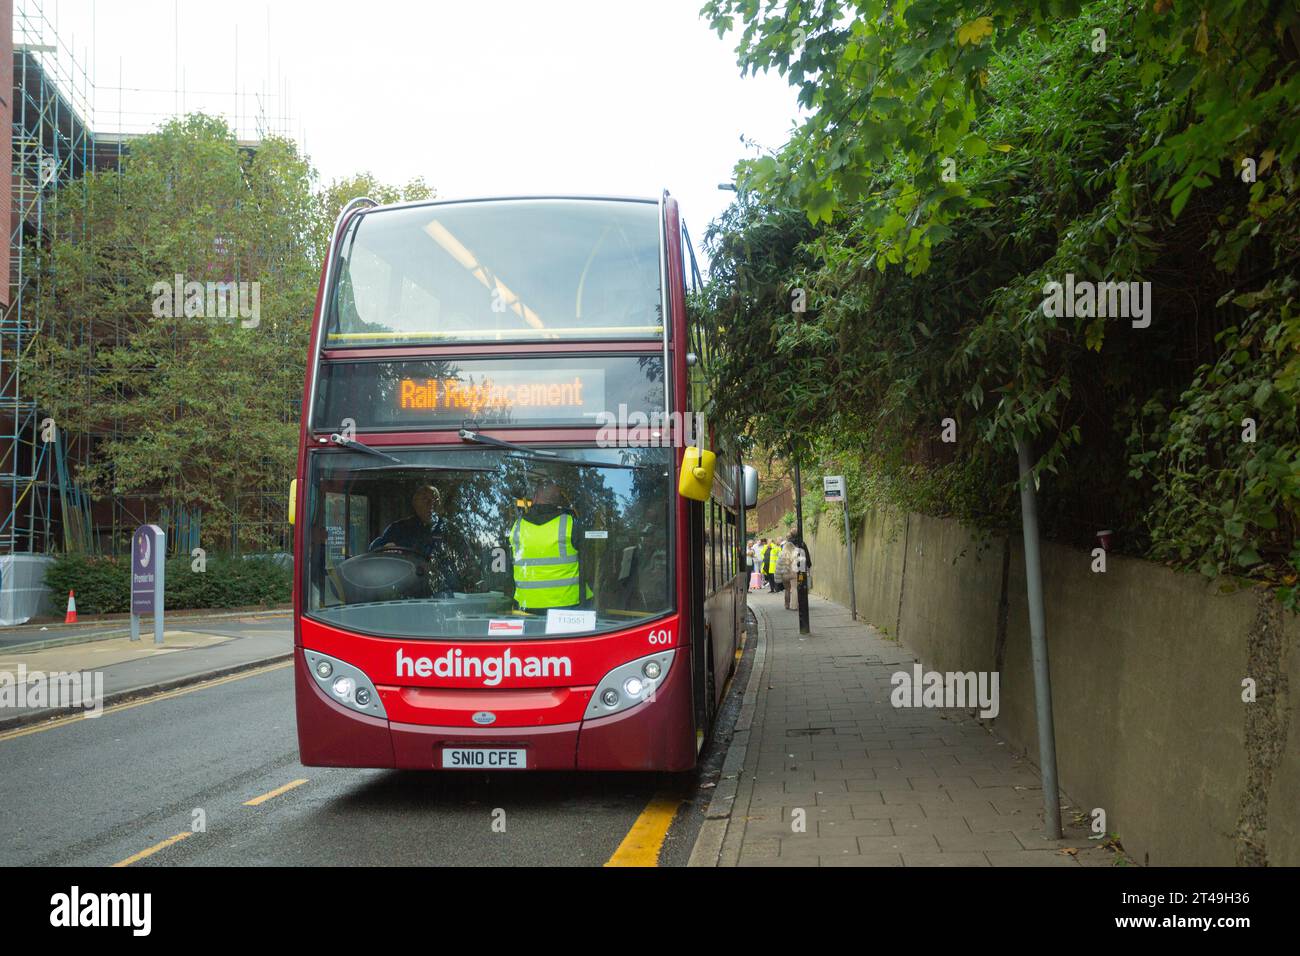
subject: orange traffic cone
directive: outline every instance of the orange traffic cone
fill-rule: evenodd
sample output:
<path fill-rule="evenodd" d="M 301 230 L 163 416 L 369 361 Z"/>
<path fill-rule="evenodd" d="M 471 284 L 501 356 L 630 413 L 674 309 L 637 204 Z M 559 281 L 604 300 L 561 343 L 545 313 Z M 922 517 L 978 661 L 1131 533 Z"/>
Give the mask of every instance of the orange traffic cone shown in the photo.
<path fill-rule="evenodd" d="M 70 589 L 69 593 L 66 613 L 65 618 L 65 624 L 76 623 L 77 616 L 74 591 Z"/>

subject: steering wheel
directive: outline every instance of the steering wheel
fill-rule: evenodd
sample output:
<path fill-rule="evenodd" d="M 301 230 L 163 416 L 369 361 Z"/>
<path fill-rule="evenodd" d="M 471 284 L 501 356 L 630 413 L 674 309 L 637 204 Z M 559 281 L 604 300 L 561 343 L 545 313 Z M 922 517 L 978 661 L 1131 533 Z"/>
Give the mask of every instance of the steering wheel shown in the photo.
<path fill-rule="evenodd" d="M 404 598 L 427 597 L 430 592 L 429 561 L 422 552 L 399 546 L 392 546 L 360 554 L 341 562 L 337 568 L 343 584 L 344 596 L 348 603 L 363 603 Z"/>

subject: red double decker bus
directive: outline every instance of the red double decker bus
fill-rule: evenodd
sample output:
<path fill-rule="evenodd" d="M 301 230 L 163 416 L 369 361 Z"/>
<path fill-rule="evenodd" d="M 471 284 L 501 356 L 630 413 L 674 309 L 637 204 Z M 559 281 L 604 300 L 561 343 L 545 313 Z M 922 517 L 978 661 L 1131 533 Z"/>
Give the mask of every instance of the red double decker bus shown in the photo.
<path fill-rule="evenodd" d="M 719 435 L 698 427 L 707 336 L 687 318 L 687 297 L 700 275 L 674 199 L 533 197 L 380 206 L 358 199 L 339 214 L 324 267 L 313 323 L 296 480 L 293 486 L 296 709 L 301 760 L 305 765 L 424 769 L 686 770 L 694 766 L 733 665 L 745 612 L 744 513 L 756 494 L 755 475 Z"/>

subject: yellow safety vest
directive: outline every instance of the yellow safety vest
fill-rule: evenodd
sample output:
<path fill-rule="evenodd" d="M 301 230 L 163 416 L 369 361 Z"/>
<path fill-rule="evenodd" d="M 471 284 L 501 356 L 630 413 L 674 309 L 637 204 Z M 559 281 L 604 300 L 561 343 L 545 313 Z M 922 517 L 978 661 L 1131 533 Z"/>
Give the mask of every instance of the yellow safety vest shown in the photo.
<path fill-rule="evenodd" d="M 780 552 L 780 548 L 769 543 L 765 552 L 765 564 L 764 571 L 767 573 L 774 573 L 776 569 L 776 562 Z"/>
<path fill-rule="evenodd" d="M 510 534 L 513 554 L 514 600 L 524 610 L 569 607 L 580 604 L 578 555 L 572 539 L 572 516 L 561 514 L 545 523 L 537 525 L 522 519 L 516 519 Z"/>

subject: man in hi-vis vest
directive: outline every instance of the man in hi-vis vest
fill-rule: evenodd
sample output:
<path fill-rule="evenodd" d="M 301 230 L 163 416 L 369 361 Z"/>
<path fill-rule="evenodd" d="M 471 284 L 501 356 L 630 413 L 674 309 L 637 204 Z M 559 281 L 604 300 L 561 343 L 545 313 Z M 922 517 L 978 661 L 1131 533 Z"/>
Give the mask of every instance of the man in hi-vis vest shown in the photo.
<path fill-rule="evenodd" d="M 584 581 L 576 543 L 582 539 L 573 510 L 564 506 L 559 488 L 554 482 L 543 479 L 534 490 L 531 507 L 513 523 L 509 535 L 514 587 L 513 598 L 516 607 L 526 611 L 540 611 L 553 608 L 568 609 L 579 607 L 594 594 Z"/>
<path fill-rule="evenodd" d="M 768 583 L 769 591 L 774 593 L 779 590 L 776 574 L 776 565 L 782 549 L 782 544 L 773 539 L 764 552 L 764 570 L 766 579 Z"/>

